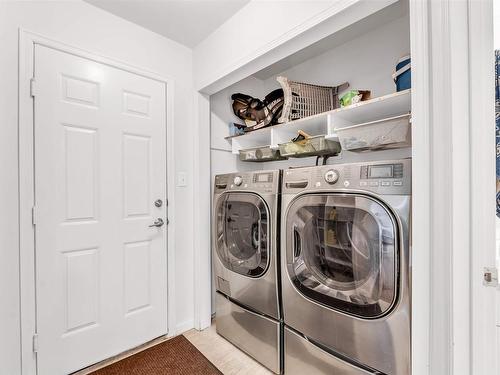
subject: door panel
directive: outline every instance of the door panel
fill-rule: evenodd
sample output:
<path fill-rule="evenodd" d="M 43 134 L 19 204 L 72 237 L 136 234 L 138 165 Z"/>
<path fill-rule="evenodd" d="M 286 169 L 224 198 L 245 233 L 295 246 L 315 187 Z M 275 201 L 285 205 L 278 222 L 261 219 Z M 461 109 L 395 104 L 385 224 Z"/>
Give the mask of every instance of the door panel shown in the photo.
<path fill-rule="evenodd" d="M 64 181 L 66 189 L 66 221 L 92 220 L 96 220 L 98 186 L 97 151 L 97 133 L 95 129 L 88 129 L 64 124 L 64 130 L 65 154 L 64 156 L 66 160 L 64 174 L 65 172 Z"/>
<path fill-rule="evenodd" d="M 124 245 L 124 283 L 125 313 L 127 314 L 151 307 L 151 302 L 150 298 L 151 292 L 151 274 L 150 270 L 151 266 L 151 241 L 139 241 L 141 242 L 128 243 Z"/>
<path fill-rule="evenodd" d="M 151 201 L 149 184 L 150 180 L 150 138 L 131 134 L 123 134 L 123 158 L 124 180 L 124 196 L 125 218 L 130 218 L 136 216 L 150 216 Z"/>
<path fill-rule="evenodd" d="M 166 227 L 148 227 L 158 218 L 166 219 L 166 208 L 153 206 L 156 199 L 166 200 L 166 167 L 165 84 L 82 58 L 37 45 L 35 49 L 35 78 L 38 88 L 35 102 L 35 198 L 37 210 L 36 239 L 37 327 L 39 338 L 38 366 L 39 374 L 64 374 L 72 372 L 133 347 L 166 333 L 167 302 L 166 297 Z"/>
<path fill-rule="evenodd" d="M 64 271 L 65 273 L 66 303 L 67 316 L 65 334 L 97 324 L 99 303 L 98 296 L 98 259 L 98 248 L 64 252 L 66 266 Z"/>

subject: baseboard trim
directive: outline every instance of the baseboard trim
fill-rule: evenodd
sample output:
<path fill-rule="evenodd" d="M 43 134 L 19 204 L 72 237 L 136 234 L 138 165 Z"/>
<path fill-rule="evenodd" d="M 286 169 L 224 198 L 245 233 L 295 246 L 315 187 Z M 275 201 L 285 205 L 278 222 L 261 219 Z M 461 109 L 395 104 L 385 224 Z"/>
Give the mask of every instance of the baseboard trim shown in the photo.
<path fill-rule="evenodd" d="M 176 325 L 176 332 L 173 334 L 175 335 L 179 335 L 194 328 L 194 321 L 195 320 L 191 319 L 180 323 Z"/>

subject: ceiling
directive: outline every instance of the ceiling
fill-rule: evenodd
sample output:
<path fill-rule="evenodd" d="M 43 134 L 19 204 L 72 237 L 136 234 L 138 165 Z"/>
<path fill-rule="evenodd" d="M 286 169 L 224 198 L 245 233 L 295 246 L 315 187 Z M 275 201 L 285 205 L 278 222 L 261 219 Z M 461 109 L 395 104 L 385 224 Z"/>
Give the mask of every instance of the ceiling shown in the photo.
<path fill-rule="evenodd" d="M 84 1 L 134 23 L 180 43 L 188 47 L 193 48 L 249 2 L 249 0 L 84 0 Z"/>

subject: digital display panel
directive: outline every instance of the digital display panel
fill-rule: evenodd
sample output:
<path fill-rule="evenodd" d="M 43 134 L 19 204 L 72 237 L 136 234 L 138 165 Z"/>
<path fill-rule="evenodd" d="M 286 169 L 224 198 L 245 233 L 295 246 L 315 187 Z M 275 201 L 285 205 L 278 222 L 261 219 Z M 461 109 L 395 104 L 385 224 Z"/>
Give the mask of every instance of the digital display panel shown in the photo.
<path fill-rule="evenodd" d="M 391 165 L 380 165 L 376 166 L 370 166 L 369 169 L 369 178 L 392 178 L 393 176 L 393 166 Z"/>
<path fill-rule="evenodd" d="M 263 174 L 258 174 L 256 177 L 257 182 L 264 183 L 271 182 L 272 175 L 267 173 Z"/>

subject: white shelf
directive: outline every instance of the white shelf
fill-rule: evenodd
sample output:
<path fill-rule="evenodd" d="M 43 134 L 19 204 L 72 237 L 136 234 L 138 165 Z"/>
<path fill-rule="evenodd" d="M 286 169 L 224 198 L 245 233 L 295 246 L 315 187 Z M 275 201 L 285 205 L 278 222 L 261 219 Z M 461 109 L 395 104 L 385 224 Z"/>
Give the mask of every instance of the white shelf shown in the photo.
<path fill-rule="evenodd" d="M 333 137 L 335 128 L 341 128 L 345 127 L 397 116 L 410 113 L 411 111 L 411 90 L 403 91 L 387 95 L 362 102 L 346 107 L 337 109 L 327 113 L 329 120 L 329 127 L 328 135 Z"/>
<path fill-rule="evenodd" d="M 228 138 L 232 143 L 232 152 L 237 155 L 240 149 L 256 147 L 269 146 L 274 149 L 277 149 L 279 144 L 284 143 L 289 141 L 297 135 L 298 130 L 302 130 L 311 135 L 324 135 L 329 139 L 336 138 L 335 129 L 406 114 L 411 112 L 411 90 L 407 90 L 394 93 L 362 102 L 353 105 L 290 122 L 261 129 L 238 136 Z"/>

